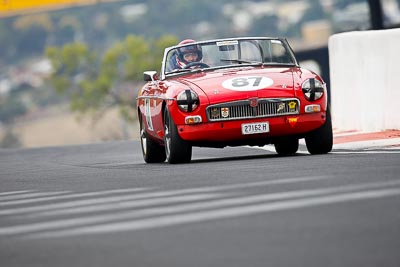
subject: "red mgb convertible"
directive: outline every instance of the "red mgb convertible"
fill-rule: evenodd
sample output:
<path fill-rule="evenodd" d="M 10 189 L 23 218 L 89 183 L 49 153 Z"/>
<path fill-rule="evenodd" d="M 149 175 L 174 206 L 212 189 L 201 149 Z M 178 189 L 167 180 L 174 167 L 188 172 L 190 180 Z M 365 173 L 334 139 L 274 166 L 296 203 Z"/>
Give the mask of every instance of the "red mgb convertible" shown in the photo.
<path fill-rule="evenodd" d="M 313 72 L 300 67 L 286 39 L 255 37 L 253 38 L 233 38 L 196 42 L 192 40 L 185 40 L 178 45 L 165 49 L 160 73 L 153 71 L 146 71 L 143 78 L 147 82 L 139 92 L 137 97 L 138 115 L 140 126 L 140 136 L 144 161 L 148 163 L 164 162 L 175 163 L 186 163 L 191 161 L 193 146 L 222 148 L 226 146 L 261 146 L 273 144 L 278 155 L 291 155 L 297 152 L 300 139 L 304 138 L 309 154 L 324 154 L 331 151 L 333 140 L 330 110 L 328 105 L 326 85 L 320 76 Z"/>

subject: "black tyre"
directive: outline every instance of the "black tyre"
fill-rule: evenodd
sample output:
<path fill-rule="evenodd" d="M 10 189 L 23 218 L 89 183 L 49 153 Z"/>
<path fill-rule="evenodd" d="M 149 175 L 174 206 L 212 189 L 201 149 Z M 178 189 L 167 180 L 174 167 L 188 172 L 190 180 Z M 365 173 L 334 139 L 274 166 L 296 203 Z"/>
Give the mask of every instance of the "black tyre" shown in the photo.
<path fill-rule="evenodd" d="M 309 133 L 305 138 L 306 145 L 309 152 L 309 153 L 314 154 L 324 154 L 328 153 L 332 150 L 333 144 L 333 137 L 332 124 L 330 111 L 329 107 L 326 113 L 326 120 L 324 124 L 319 128 Z"/>
<path fill-rule="evenodd" d="M 143 157 L 145 162 L 148 163 L 157 163 L 164 162 L 166 158 L 165 151 L 164 147 L 149 137 L 146 131 L 144 119 L 140 116 L 140 138 L 142 150 Z"/>
<path fill-rule="evenodd" d="M 297 138 L 291 137 L 287 137 L 281 139 L 277 142 L 274 144 L 276 152 L 280 155 L 282 156 L 286 156 L 295 154 L 298 150 L 299 145 L 299 141 Z"/>
<path fill-rule="evenodd" d="M 164 134 L 165 151 L 167 162 L 172 164 L 183 163 L 187 163 L 191 161 L 192 153 L 192 146 L 187 142 L 181 139 L 178 133 L 178 129 L 177 129 L 176 125 L 170 115 L 168 109 L 165 109 L 164 116 L 164 124 L 165 136 Z"/>

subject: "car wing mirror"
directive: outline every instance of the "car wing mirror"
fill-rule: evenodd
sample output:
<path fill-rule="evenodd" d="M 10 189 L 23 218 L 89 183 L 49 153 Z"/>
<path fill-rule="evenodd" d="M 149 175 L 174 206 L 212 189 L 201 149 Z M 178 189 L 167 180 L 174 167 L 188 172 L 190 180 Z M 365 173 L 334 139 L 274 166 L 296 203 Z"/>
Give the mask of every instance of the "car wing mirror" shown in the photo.
<path fill-rule="evenodd" d="M 144 81 L 149 82 L 153 82 L 159 79 L 156 71 L 145 71 L 144 74 Z"/>

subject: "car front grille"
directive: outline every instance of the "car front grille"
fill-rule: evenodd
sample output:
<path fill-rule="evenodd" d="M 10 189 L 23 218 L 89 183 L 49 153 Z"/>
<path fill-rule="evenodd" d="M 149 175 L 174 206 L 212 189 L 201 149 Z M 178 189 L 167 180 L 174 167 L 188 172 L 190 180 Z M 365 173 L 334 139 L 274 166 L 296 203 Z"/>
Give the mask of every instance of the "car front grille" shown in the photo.
<path fill-rule="evenodd" d="M 231 102 L 207 106 L 207 116 L 209 121 L 222 121 L 244 119 L 258 118 L 267 117 L 287 115 L 299 114 L 299 100 L 295 98 L 273 99 L 259 99 L 253 98 L 253 99 Z"/>

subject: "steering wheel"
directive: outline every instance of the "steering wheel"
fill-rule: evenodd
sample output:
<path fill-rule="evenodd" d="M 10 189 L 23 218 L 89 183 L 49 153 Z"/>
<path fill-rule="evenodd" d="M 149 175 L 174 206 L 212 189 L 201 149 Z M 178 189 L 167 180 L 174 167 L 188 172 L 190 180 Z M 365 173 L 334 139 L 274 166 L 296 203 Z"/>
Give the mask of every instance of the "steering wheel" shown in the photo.
<path fill-rule="evenodd" d="M 192 63 L 188 63 L 184 68 L 184 69 L 188 69 L 194 67 L 207 68 L 211 67 L 210 66 L 202 62 L 190 62 Z"/>

